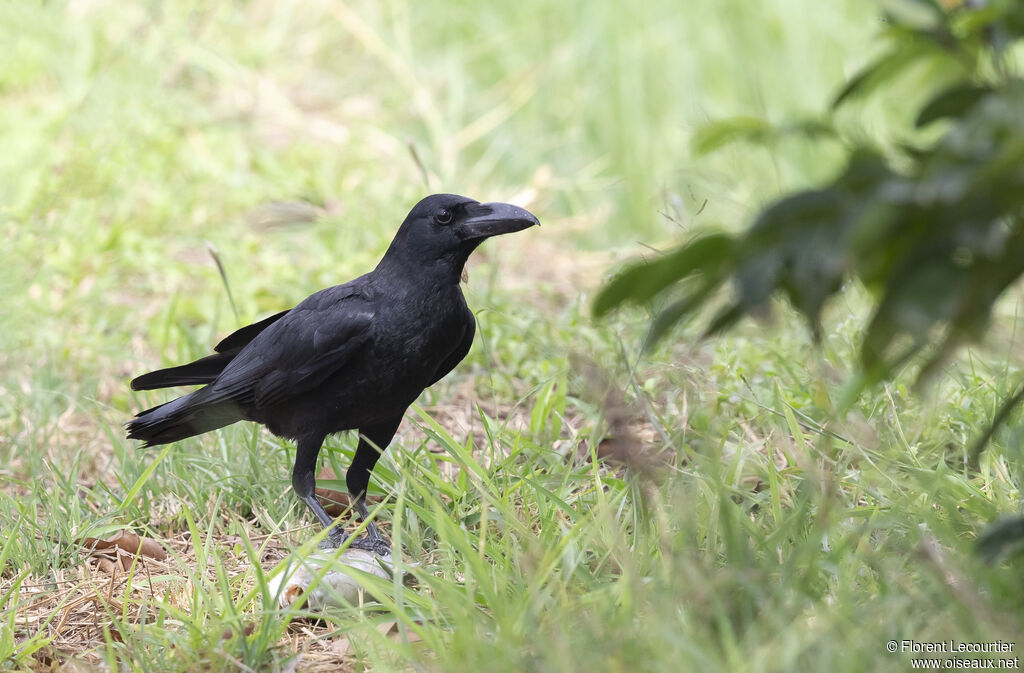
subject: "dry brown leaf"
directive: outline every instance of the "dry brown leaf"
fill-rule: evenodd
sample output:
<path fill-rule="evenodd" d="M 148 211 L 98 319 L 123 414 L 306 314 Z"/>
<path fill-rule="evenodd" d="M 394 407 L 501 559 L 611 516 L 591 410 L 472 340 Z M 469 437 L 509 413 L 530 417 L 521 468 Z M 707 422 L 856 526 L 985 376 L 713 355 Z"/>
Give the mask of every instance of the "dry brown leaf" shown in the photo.
<path fill-rule="evenodd" d="M 255 624 L 250 622 L 245 624 L 242 633 L 243 637 L 249 637 L 255 630 Z M 222 633 L 222 640 L 229 640 L 234 637 L 234 630 L 230 627 L 226 627 Z"/>
<path fill-rule="evenodd" d="M 39 662 L 45 669 L 55 670 L 59 670 L 57 660 L 54 655 L 54 651 L 51 647 L 47 646 L 34 653 L 32 658 Z"/>
<path fill-rule="evenodd" d="M 117 629 L 112 626 L 108 626 L 108 631 L 110 635 L 111 641 L 119 643 L 124 643 L 123 637 Z"/>
<path fill-rule="evenodd" d="M 117 562 L 122 570 L 128 570 L 138 555 L 161 561 L 166 559 L 167 554 L 159 542 L 150 538 L 142 538 L 136 534 L 128 531 L 123 530 L 106 539 L 87 537 L 81 541 L 82 546 L 88 548 L 93 556 L 98 556 L 97 567 L 104 572 L 112 572 Z"/>
<path fill-rule="evenodd" d="M 113 574 L 116 569 L 120 568 L 120 564 L 104 556 L 96 557 L 97 564 L 96 566 L 99 571 L 109 574 Z"/>
<path fill-rule="evenodd" d="M 397 621 L 389 621 L 377 625 L 376 629 L 381 635 L 388 636 L 393 631 L 397 630 Z"/>
<path fill-rule="evenodd" d="M 376 627 L 379 633 L 396 641 L 402 640 L 403 634 L 402 630 L 398 628 L 398 622 L 386 622 Z M 420 642 L 423 640 L 418 633 L 411 629 L 404 629 L 405 641 L 410 644 Z"/>
<path fill-rule="evenodd" d="M 350 642 L 347 637 L 341 637 L 334 640 L 330 648 L 330 651 L 340 657 L 344 657 L 348 652 L 350 648 Z"/>

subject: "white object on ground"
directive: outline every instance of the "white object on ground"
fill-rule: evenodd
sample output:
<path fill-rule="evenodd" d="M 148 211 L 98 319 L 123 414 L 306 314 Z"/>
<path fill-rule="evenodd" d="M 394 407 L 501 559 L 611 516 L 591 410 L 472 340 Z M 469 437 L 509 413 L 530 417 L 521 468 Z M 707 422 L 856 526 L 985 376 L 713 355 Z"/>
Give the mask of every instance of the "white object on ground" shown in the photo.
<path fill-rule="evenodd" d="M 359 581 L 357 572 L 349 573 L 341 569 L 330 569 L 325 571 L 324 566 L 336 568 L 346 566 L 387 580 L 393 577 L 393 563 L 391 555 L 382 556 L 365 550 L 349 548 L 339 555 L 335 550 L 322 550 L 300 559 L 294 554 L 284 562 L 284 570 L 267 582 L 271 593 L 276 596 L 280 607 L 285 608 L 305 600 L 306 608 L 317 613 L 333 607 L 344 607 L 361 603 L 360 593 L 364 590 Z M 310 592 L 309 588 L 319 576 L 323 577 Z"/>

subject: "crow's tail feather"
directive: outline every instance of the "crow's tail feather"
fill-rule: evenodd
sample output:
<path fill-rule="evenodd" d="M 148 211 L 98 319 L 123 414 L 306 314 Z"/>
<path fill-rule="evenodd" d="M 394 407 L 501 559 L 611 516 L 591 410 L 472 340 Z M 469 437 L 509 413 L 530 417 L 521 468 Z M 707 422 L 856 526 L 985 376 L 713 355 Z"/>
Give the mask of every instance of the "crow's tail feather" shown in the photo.
<path fill-rule="evenodd" d="M 132 380 L 130 385 L 133 390 L 148 390 L 178 386 L 195 385 L 205 385 L 214 381 L 237 354 L 240 349 L 233 349 L 229 351 L 214 354 L 184 365 L 162 369 L 141 375 Z"/>
<path fill-rule="evenodd" d="M 169 443 L 207 432 L 246 419 L 236 402 L 228 401 L 209 403 L 203 401 L 203 389 L 166 403 L 143 411 L 126 424 L 128 439 L 145 440 L 145 447 Z"/>

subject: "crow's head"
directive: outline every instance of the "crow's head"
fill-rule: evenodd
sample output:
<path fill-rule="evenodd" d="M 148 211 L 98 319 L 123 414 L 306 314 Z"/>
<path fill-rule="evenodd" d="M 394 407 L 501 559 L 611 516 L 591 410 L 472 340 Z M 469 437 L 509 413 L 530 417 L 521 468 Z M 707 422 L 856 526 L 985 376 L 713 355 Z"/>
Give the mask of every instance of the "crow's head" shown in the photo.
<path fill-rule="evenodd" d="M 450 268 L 458 275 L 470 253 L 485 239 L 492 236 L 516 232 L 540 223 L 534 215 L 525 209 L 507 203 L 481 203 L 463 196 L 448 194 L 435 194 L 422 199 L 409 213 L 392 242 L 381 263 L 390 266 L 391 261 L 401 264 L 423 265 L 439 262 Z"/>

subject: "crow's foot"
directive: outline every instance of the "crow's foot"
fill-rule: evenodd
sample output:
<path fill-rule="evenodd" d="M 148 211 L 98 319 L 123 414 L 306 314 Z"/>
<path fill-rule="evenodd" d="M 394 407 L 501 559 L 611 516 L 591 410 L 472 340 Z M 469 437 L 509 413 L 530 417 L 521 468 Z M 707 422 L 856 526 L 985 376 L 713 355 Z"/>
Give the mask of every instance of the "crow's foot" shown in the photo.
<path fill-rule="evenodd" d="M 341 527 L 335 527 L 330 530 L 327 538 L 319 543 L 318 548 L 322 550 L 332 550 L 337 549 L 343 545 L 348 540 L 349 536 Z"/>
<path fill-rule="evenodd" d="M 387 541 L 380 537 L 375 538 L 372 536 L 368 535 L 352 541 L 348 547 L 372 552 L 382 556 L 391 556 L 391 548 Z"/>

